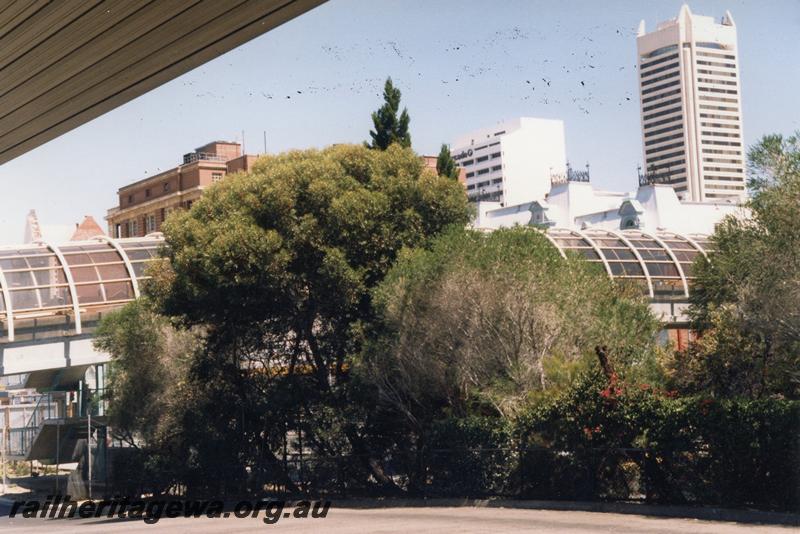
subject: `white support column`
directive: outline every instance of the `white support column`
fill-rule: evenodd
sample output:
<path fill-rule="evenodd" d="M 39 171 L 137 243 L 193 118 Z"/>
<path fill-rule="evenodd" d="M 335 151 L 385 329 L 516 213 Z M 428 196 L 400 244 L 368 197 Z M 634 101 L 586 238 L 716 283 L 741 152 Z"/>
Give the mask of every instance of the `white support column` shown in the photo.
<path fill-rule="evenodd" d="M 104 241 L 111 245 L 120 256 L 125 266 L 131 280 L 135 299 L 140 296 L 140 292 L 136 276 L 129 258 L 122 247 L 119 245 L 118 241 L 107 236 L 103 235 L 101 236 L 97 236 L 97 239 Z"/>
<path fill-rule="evenodd" d="M 566 256 L 562 249 L 556 241 L 549 235 L 548 235 L 546 230 L 537 229 L 537 231 L 541 232 L 544 236 L 556 249 L 559 253 L 562 258 L 566 259 Z"/>
<path fill-rule="evenodd" d="M 613 235 L 622 241 L 632 252 L 639 262 L 647 283 L 650 298 L 654 298 L 654 289 L 650 275 L 646 265 L 642 257 L 636 248 L 623 234 L 622 232 L 618 232 L 611 230 L 607 230 L 609 234 Z"/>
<path fill-rule="evenodd" d="M 571 230 L 574 234 L 585 240 L 594 250 L 603 263 L 605 267 L 609 277 L 613 279 L 613 275 L 606 257 L 602 252 L 602 251 L 597 245 L 589 236 L 578 230 Z"/>
<path fill-rule="evenodd" d="M 81 334 L 82 330 L 80 309 L 77 292 L 73 277 L 68 265 L 63 255 L 58 247 L 46 242 L 44 244 L 55 254 L 61 264 L 70 292 L 72 299 L 73 311 L 75 318 L 75 330 L 77 334 Z"/>
<path fill-rule="evenodd" d="M 13 343 L 15 335 L 14 327 L 13 306 L 7 282 L 1 267 L 0 269 L 0 290 L 3 296 L 8 326 L 8 341 Z"/>
<path fill-rule="evenodd" d="M 677 258 L 672 251 L 659 237 L 654 234 L 649 233 L 643 230 L 639 230 L 642 235 L 650 238 L 660 245 L 670 257 L 676 267 L 683 284 L 684 290 L 684 294 L 687 299 L 689 298 L 689 291 L 688 282 L 681 265 Z"/>

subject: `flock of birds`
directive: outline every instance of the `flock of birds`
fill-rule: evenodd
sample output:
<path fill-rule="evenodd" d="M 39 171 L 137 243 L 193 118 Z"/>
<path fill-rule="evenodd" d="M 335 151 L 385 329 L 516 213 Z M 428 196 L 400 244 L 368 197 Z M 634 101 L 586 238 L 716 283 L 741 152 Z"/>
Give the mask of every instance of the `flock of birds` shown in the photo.
<path fill-rule="evenodd" d="M 386 71 L 397 74 L 397 79 L 407 82 L 411 75 L 424 83 L 440 85 L 442 96 L 451 97 L 458 91 L 467 92 L 476 88 L 473 82 L 488 82 L 495 85 L 498 96 L 507 99 L 531 100 L 546 105 L 572 104 L 581 112 L 587 114 L 596 106 L 613 105 L 622 106 L 632 101 L 632 92 L 625 92 L 613 103 L 596 97 L 593 90 L 603 78 L 627 69 L 636 69 L 636 65 L 606 65 L 610 58 L 596 58 L 597 48 L 591 35 L 595 33 L 608 33 L 631 40 L 635 30 L 596 26 L 583 35 L 569 39 L 573 50 L 561 65 L 547 58 L 538 60 L 533 57 L 537 47 L 532 41 L 543 40 L 545 36 L 516 27 L 498 30 L 484 37 L 453 43 L 434 42 L 445 52 L 443 56 L 431 58 L 427 51 L 425 61 L 421 61 L 394 39 L 376 43 L 367 41 L 347 46 L 323 44 L 320 51 L 330 66 L 346 65 L 353 79 L 324 84 L 303 84 L 290 90 L 244 88 L 232 96 L 291 102 L 305 95 L 341 93 L 381 95 Z M 225 99 L 225 94 L 204 91 L 196 93 L 197 98 Z M 285 84 L 293 78 L 290 72 L 280 81 Z M 197 82 L 188 80 L 182 83 L 190 87 Z M 561 29 L 556 25 L 554 34 Z M 509 72 L 519 73 L 510 77 Z"/>

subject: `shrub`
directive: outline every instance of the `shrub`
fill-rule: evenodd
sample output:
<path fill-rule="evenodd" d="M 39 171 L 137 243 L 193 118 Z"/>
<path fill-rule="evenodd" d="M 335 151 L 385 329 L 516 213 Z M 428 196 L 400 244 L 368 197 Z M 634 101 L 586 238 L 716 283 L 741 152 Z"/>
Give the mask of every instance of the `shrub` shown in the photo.
<path fill-rule="evenodd" d="M 667 394 L 644 385 L 631 385 L 612 379 L 610 384 L 598 375 L 586 375 L 571 389 L 551 402 L 532 407 L 516 422 L 523 449 L 543 452 L 529 453 L 528 491 L 534 495 L 570 498 L 633 498 L 641 496 L 655 502 L 750 506 L 772 509 L 791 509 L 800 506 L 800 402 L 774 398 L 716 400 L 703 397 L 672 398 Z M 578 484 L 575 480 L 589 477 Z"/>

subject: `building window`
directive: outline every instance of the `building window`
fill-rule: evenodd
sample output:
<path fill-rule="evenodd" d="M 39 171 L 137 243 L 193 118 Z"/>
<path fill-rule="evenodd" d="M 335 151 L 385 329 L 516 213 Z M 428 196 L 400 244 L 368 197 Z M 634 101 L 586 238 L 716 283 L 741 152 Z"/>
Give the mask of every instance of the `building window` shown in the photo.
<path fill-rule="evenodd" d="M 654 65 L 675 59 L 676 59 L 680 56 L 677 53 L 672 55 L 663 57 L 653 61 L 649 62 L 642 63 L 640 68 L 643 70 L 648 68 Z"/>
<path fill-rule="evenodd" d="M 646 89 L 642 89 L 642 95 L 646 95 L 652 93 L 658 92 L 665 89 L 672 87 L 679 86 L 682 80 L 678 79 L 677 80 L 673 80 L 667 83 Z"/>
<path fill-rule="evenodd" d="M 653 101 L 662 99 L 667 97 L 676 95 L 681 93 L 681 89 L 678 88 L 673 90 L 658 94 L 642 99 L 642 104 L 651 102 Z"/>
<path fill-rule="evenodd" d="M 223 173 L 221 172 L 213 172 L 212 175 L 212 183 L 216 183 L 220 181 L 222 178 L 223 177 Z"/>
<path fill-rule="evenodd" d="M 127 226 L 128 224 L 128 237 L 136 237 L 138 234 L 138 221 L 135 219 L 128 221 Z"/>
<path fill-rule="evenodd" d="M 646 72 L 641 72 L 641 79 L 651 75 L 666 71 L 667 70 L 678 67 L 680 63 L 676 62 L 654 69 L 650 70 Z"/>
<path fill-rule="evenodd" d="M 676 45 L 670 45 L 657 49 L 641 57 L 643 60 L 646 59 L 651 58 L 670 52 L 676 51 L 679 47 Z"/>
<path fill-rule="evenodd" d="M 676 104 L 681 102 L 681 98 L 679 97 L 666 101 L 658 102 L 654 104 L 647 106 L 645 106 L 641 109 L 644 113 L 671 105 Z"/>
<path fill-rule="evenodd" d="M 642 81 L 641 84 L 642 87 L 656 83 L 662 82 L 662 81 L 679 76 L 679 71 L 674 71 L 669 73 Z M 643 77 L 656 73 L 654 72 L 646 73 L 642 75 Z"/>
<path fill-rule="evenodd" d="M 134 202 L 134 195 L 130 194 L 132 195 L 128 195 L 128 203 L 131 204 Z"/>
<path fill-rule="evenodd" d="M 146 234 L 148 234 L 156 231 L 156 219 L 154 214 L 150 214 L 148 215 L 147 215 L 145 220 L 146 228 Z"/>
<path fill-rule="evenodd" d="M 151 193 L 149 188 L 148 187 L 145 191 L 145 197 L 148 198 L 150 197 Z"/>
<path fill-rule="evenodd" d="M 474 172 L 470 172 L 466 174 L 466 178 L 470 178 L 474 176 L 475 174 Z"/>
<path fill-rule="evenodd" d="M 163 192 L 169 192 L 171 188 L 171 184 L 169 182 L 165 182 L 163 185 Z"/>

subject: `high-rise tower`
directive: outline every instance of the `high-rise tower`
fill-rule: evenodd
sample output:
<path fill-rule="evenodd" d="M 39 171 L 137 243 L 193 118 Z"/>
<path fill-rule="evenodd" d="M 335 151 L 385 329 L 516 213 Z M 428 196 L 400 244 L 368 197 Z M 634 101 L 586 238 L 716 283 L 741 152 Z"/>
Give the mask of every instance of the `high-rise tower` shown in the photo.
<path fill-rule="evenodd" d="M 677 18 L 659 24 L 654 32 L 645 33 L 645 22 L 640 23 L 637 39 L 641 114 L 645 168 L 645 178 L 671 184 L 683 201 L 738 201 L 746 196 L 736 26 L 728 11 L 718 24 L 712 17 L 693 15 L 687 5 L 683 5 Z"/>

